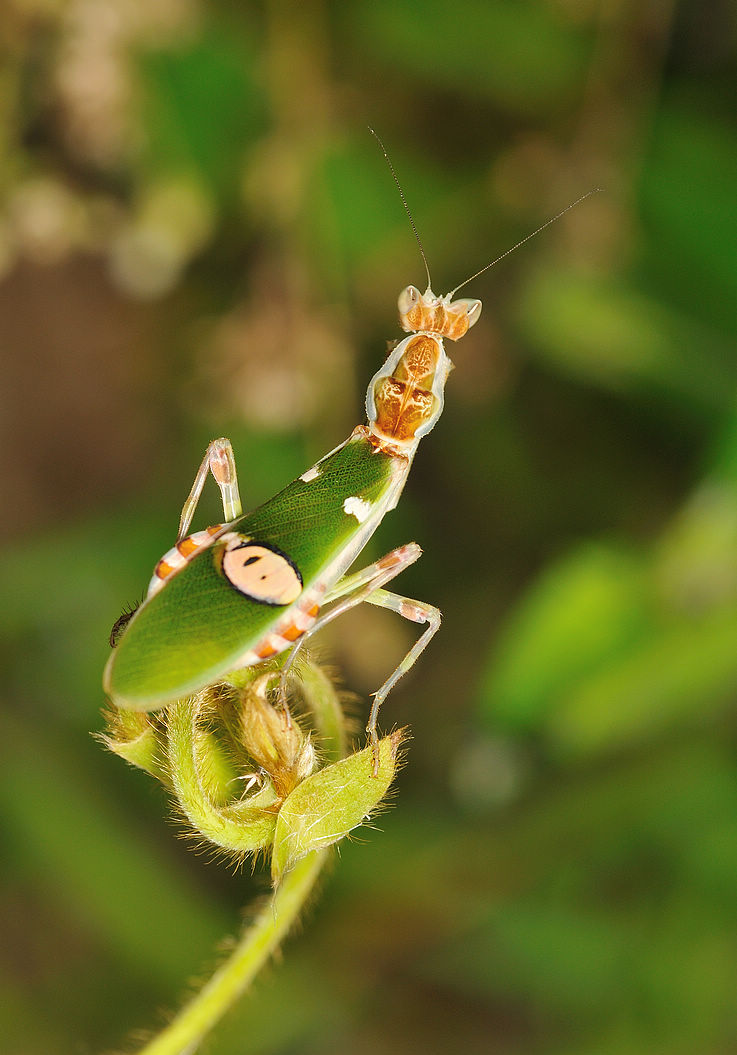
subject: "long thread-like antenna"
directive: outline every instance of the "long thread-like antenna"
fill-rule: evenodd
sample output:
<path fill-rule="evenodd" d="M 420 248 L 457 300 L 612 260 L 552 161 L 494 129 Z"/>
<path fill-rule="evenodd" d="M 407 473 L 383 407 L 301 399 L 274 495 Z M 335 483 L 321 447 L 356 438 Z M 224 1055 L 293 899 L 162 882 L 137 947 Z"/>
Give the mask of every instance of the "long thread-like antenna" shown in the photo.
<path fill-rule="evenodd" d="M 393 165 L 382 140 L 375 130 L 369 124 L 368 129 L 376 139 L 388 165 L 399 192 L 403 205 L 408 217 L 421 254 L 426 271 L 428 282 L 428 290 L 431 290 L 431 280 L 429 268 L 426 256 L 413 218 L 405 197 L 403 190 L 396 173 Z"/>
<path fill-rule="evenodd" d="M 495 265 L 563 216 L 569 211 L 594 194 L 601 192 L 602 188 L 597 187 L 587 192 L 540 226 L 494 260 L 457 286 L 446 297 L 451 300 L 458 290 L 475 279 Z"/>

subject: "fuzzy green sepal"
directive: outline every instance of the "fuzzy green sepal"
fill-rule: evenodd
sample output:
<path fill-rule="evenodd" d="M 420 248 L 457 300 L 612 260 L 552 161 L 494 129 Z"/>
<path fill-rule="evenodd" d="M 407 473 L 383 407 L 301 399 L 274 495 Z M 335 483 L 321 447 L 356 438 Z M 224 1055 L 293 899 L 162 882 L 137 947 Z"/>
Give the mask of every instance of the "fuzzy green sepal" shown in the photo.
<path fill-rule="evenodd" d="M 315 773 L 301 782 L 283 803 L 279 812 L 272 852 L 272 878 L 275 884 L 303 857 L 312 851 L 325 848 L 337 842 L 366 820 L 382 801 L 396 774 L 398 749 L 405 738 L 405 730 L 398 730 L 380 741 L 376 748 L 370 746 Z M 374 772 L 378 753 L 378 771 Z"/>

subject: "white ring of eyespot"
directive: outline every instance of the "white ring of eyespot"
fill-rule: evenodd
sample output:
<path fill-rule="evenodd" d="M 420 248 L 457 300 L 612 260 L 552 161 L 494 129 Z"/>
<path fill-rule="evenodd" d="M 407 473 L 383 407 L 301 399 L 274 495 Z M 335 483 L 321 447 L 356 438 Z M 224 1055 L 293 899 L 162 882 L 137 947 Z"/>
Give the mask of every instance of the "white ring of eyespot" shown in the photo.
<path fill-rule="evenodd" d="M 254 541 L 242 540 L 229 542 L 223 555 L 222 570 L 229 583 L 248 598 L 267 605 L 288 605 L 297 599 L 303 588 L 302 578 L 298 570 L 286 556 L 275 548 Z"/>

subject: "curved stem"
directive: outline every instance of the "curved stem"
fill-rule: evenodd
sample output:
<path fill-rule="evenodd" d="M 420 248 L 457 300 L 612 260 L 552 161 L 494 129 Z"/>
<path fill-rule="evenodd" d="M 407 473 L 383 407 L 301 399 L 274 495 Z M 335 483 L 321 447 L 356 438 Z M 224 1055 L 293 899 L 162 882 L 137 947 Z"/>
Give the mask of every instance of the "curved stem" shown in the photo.
<path fill-rule="evenodd" d="M 274 798 L 273 790 L 268 790 L 239 803 L 219 806 L 213 800 L 202 778 L 213 765 L 211 735 L 199 726 L 201 697 L 193 696 L 178 701 L 169 707 L 167 720 L 169 769 L 171 783 L 181 809 L 196 831 L 214 844 L 242 855 L 255 852 L 269 845 L 273 839 L 275 817 L 265 810 Z"/>
<path fill-rule="evenodd" d="M 249 927 L 244 932 L 236 948 L 202 989 L 157 1036 L 141 1049 L 138 1055 L 189 1055 L 195 1051 L 199 1043 L 243 993 L 255 975 L 281 943 L 298 917 L 328 856 L 327 849 L 309 854 L 295 865 Z"/>

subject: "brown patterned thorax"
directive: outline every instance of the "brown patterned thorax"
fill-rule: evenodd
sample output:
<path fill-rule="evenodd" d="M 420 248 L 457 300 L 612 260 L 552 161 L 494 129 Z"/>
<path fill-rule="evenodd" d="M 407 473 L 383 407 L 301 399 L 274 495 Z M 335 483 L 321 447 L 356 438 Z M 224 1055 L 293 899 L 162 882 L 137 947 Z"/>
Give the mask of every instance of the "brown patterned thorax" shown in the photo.
<path fill-rule="evenodd" d="M 391 437 L 401 442 L 412 440 L 418 428 L 432 416 L 438 402 L 432 391 L 435 374 L 442 352 L 439 342 L 434 338 L 421 333 L 409 342 L 392 375 L 379 378 L 373 391 L 376 407 L 376 428 L 385 436 Z"/>

